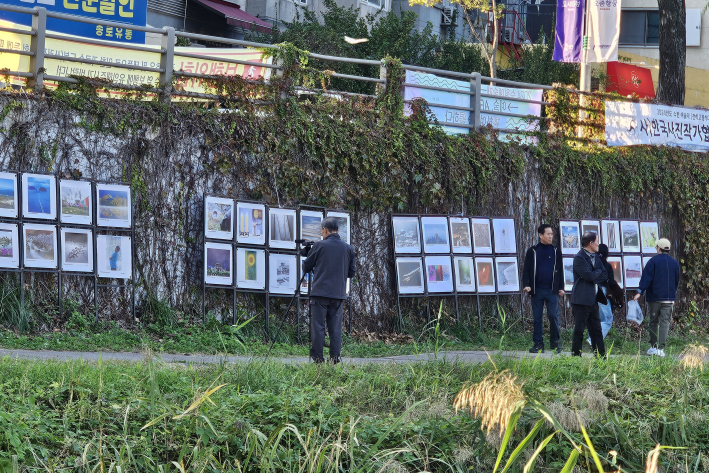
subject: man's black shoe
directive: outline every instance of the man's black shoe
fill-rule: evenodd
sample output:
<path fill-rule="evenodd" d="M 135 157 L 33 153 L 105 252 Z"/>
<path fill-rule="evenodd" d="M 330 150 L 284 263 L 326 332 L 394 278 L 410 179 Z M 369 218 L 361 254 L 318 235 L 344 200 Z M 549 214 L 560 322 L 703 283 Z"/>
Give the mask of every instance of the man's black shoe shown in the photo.
<path fill-rule="evenodd" d="M 535 354 L 540 353 L 544 353 L 544 347 L 542 346 L 535 346 L 529 350 L 529 352 Z"/>
<path fill-rule="evenodd" d="M 336 357 L 334 358 L 330 358 L 331 363 L 334 365 L 341 363 L 342 361 L 340 357 Z"/>

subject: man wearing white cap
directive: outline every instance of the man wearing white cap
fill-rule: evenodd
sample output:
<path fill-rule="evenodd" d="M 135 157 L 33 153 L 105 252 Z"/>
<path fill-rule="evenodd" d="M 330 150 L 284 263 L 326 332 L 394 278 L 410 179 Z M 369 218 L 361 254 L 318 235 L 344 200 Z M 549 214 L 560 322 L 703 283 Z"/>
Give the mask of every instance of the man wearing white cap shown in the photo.
<path fill-rule="evenodd" d="M 656 242 L 657 255 L 651 258 L 643 270 L 638 291 L 633 299 L 637 301 L 643 293 L 649 305 L 649 312 L 650 322 L 649 327 L 651 348 L 646 352 L 651 355 L 665 356 L 664 349 L 669 329 L 673 306 L 675 302 L 680 273 L 679 263 L 668 255 L 671 247 L 669 240 L 662 238 Z"/>

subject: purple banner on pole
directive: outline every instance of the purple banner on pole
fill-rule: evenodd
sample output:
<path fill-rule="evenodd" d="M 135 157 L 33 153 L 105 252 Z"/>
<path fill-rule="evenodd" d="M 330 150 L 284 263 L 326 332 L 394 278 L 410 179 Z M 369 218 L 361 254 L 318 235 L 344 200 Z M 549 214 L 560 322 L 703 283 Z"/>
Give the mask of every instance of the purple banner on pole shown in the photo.
<path fill-rule="evenodd" d="M 559 62 L 581 63 L 582 57 L 582 29 L 585 0 L 558 0 L 557 5 L 557 10 L 555 40 L 553 60 Z"/>

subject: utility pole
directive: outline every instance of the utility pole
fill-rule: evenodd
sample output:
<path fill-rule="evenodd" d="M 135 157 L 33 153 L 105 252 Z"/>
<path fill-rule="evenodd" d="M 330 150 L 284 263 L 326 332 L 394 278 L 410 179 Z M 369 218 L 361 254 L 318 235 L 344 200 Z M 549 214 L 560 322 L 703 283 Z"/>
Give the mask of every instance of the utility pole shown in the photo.
<path fill-rule="evenodd" d="M 588 7 L 590 0 L 586 0 L 584 7 L 584 30 L 582 38 L 582 57 L 580 75 L 580 81 L 579 88 L 581 92 L 590 92 L 591 88 L 591 69 L 588 61 L 589 33 L 589 18 Z M 579 111 L 579 119 L 578 136 L 583 139 L 585 132 L 582 122 L 586 121 L 587 113 L 583 108 L 587 107 L 588 102 L 585 94 L 581 94 L 579 98 L 579 104 L 582 109 Z"/>

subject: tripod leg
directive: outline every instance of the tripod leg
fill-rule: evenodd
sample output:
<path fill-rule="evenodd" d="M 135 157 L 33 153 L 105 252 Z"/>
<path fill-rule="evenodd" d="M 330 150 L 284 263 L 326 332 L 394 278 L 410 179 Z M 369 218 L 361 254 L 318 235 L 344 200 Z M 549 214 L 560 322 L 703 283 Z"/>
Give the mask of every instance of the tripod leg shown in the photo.
<path fill-rule="evenodd" d="M 288 313 L 294 302 L 299 296 L 300 288 L 303 281 L 307 273 L 304 273 L 300 281 L 297 286 L 294 294 L 290 301 L 288 306 L 286 310 L 283 315 L 282 319 L 275 333 L 268 352 L 267 356 L 269 355 L 280 331 L 286 319 Z"/>

